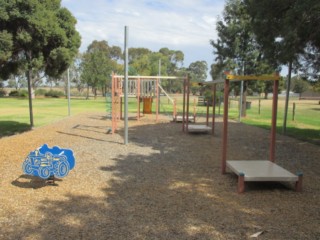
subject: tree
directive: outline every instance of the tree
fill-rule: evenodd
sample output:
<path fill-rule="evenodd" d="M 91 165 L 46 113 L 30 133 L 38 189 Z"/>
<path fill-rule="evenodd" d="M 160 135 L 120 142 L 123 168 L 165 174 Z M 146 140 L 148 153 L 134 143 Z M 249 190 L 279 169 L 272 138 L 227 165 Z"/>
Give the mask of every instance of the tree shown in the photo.
<path fill-rule="evenodd" d="M 95 97 L 97 96 L 97 91 L 99 87 L 102 91 L 103 96 L 106 91 L 111 85 L 111 77 L 112 71 L 118 70 L 118 65 L 117 61 L 121 58 L 121 48 L 115 46 L 109 47 L 107 40 L 100 41 L 94 40 L 88 47 L 86 52 L 83 56 L 83 59 L 81 65 L 82 74 L 81 75 L 81 80 L 87 84 L 87 99 L 89 96 L 89 87 L 91 87 Z"/>
<path fill-rule="evenodd" d="M 0 74 L 3 79 L 7 79 L 9 75 L 17 73 L 20 68 L 26 70 L 26 76 L 28 83 L 29 101 L 30 123 L 32 128 L 34 125 L 33 121 L 32 98 L 32 84 L 41 76 L 45 76 L 57 77 L 65 71 L 78 51 L 80 44 L 80 36 L 75 28 L 76 20 L 66 8 L 61 7 L 61 0 L 22 0 L 12 1 L 0 0 L 0 45 L 2 49 L 0 51 L 1 58 L 0 67 L 1 69 Z M 8 50 L 4 50 L 2 46 L 8 46 Z"/>
<path fill-rule="evenodd" d="M 218 37 L 217 41 L 211 40 L 211 44 L 214 49 L 214 54 L 217 55 L 216 60 L 217 62 L 211 72 L 214 75 L 213 78 L 222 74 L 216 71 L 229 70 L 236 74 L 245 74 L 243 75 L 254 74 L 269 73 L 274 72 L 275 66 L 269 64 L 264 60 L 264 56 L 261 54 L 260 47 L 257 42 L 251 25 L 251 18 L 248 13 L 242 0 L 227 0 L 226 3 L 223 14 L 223 18 L 218 21 L 216 28 L 218 33 Z M 242 104 L 243 106 L 241 115 L 245 117 L 246 111 L 246 97 L 248 88 L 253 88 L 256 84 L 246 81 L 244 87 L 244 95 Z M 239 83 L 234 83 L 231 88 L 240 89 Z"/>
<path fill-rule="evenodd" d="M 82 80 L 81 77 L 82 69 L 81 64 L 82 58 L 82 54 L 79 53 L 70 67 L 70 82 L 72 82 L 76 87 L 79 93 L 81 93 L 85 86 L 85 84 Z"/>
<path fill-rule="evenodd" d="M 310 84 L 305 80 L 298 76 L 294 76 L 292 79 L 292 83 L 291 88 L 292 91 L 299 94 L 300 98 L 302 93 L 309 89 Z"/>
<path fill-rule="evenodd" d="M 27 87 L 27 82 L 25 78 L 25 76 L 21 75 L 12 75 L 8 81 L 8 85 L 7 86 L 11 88 L 15 88 L 16 90 L 20 90 L 19 89 Z"/>
<path fill-rule="evenodd" d="M 208 68 L 207 63 L 206 61 L 197 61 L 192 63 L 191 63 L 188 68 L 188 71 L 191 83 L 192 82 L 203 82 L 206 80 L 207 76 L 207 72 Z M 191 89 L 192 93 L 195 94 L 200 90 L 200 87 L 198 86 L 192 86 Z"/>
<path fill-rule="evenodd" d="M 271 62 L 271 60 L 278 64 L 288 64 L 288 78 L 285 111 L 283 126 L 283 133 L 286 133 L 286 126 L 290 86 L 292 69 L 298 68 L 301 63 L 301 57 L 305 56 L 309 57 L 313 55 L 319 56 L 320 42 L 320 31 L 317 25 L 319 21 L 320 2 L 316 0 L 286 0 L 282 1 L 272 0 L 261 0 L 257 1 L 251 0 L 244 0 L 246 9 L 252 19 L 251 23 L 258 42 L 261 47 L 261 51 Z M 316 57 L 317 64 L 313 65 L 319 68 L 319 57 Z"/>

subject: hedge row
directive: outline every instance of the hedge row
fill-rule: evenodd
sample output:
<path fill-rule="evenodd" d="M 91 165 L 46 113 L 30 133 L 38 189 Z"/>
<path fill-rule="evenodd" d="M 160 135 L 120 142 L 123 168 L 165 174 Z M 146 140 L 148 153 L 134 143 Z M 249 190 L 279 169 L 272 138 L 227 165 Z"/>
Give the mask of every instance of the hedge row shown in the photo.
<path fill-rule="evenodd" d="M 48 91 L 44 89 L 38 89 L 35 91 L 35 95 L 37 96 L 41 96 L 57 98 L 65 96 L 64 92 L 57 90 L 50 90 Z M 12 97 L 27 97 L 28 95 L 28 91 L 23 89 L 24 90 L 14 90 L 10 91 L 8 95 Z M 0 89 L 0 97 L 3 97 L 7 95 L 7 93 L 4 89 Z"/>

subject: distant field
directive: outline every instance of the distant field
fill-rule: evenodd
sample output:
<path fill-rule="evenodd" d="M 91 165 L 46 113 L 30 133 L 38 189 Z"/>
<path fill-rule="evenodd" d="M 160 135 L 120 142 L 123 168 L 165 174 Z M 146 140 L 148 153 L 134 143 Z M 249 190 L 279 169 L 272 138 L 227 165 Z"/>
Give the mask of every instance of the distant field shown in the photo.
<path fill-rule="evenodd" d="M 320 106 L 317 100 L 306 100 L 290 99 L 287 123 L 287 134 L 305 140 L 320 143 Z M 29 129 L 29 111 L 27 98 L 0 98 L 0 137 L 14 134 L 15 133 L 25 131 Z M 62 119 L 68 116 L 68 101 L 64 98 L 37 98 L 33 100 L 34 123 L 36 128 Z M 271 117 L 271 99 L 260 99 L 260 115 L 259 112 L 259 99 L 255 98 L 247 98 L 251 103 L 251 108 L 247 110 L 247 116 L 241 119 L 244 123 L 270 129 Z M 71 99 L 71 115 L 75 115 L 84 112 L 107 112 L 106 100 L 103 96 L 96 99 L 85 100 L 84 98 Z M 159 107 L 160 113 L 168 115 L 168 117 L 172 117 L 173 107 L 170 101 L 163 95 Z M 206 114 L 206 106 L 197 106 L 197 96 L 190 96 L 190 113 L 193 113 L 195 106 L 197 114 L 202 115 Z M 282 132 L 283 119 L 284 113 L 284 99 L 279 99 L 279 104 L 277 118 L 278 133 Z M 238 99 L 231 99 L 229 106 L 229 118 L 238 119 Z M 129 112 L 137 112 L 137 102 L 135 98 L 129 98 Z M 182 112 L 182 95 L 172 95 L 177 101 L 177 111 Z M 216 106 L 216 114 L 223 114 L 223 107 Z M 293 121 L 293 103 L 296 103 L 295 116 Z M 153 111 L 155 111 L 156 104 L 154 99 L 153 104 Z"/>

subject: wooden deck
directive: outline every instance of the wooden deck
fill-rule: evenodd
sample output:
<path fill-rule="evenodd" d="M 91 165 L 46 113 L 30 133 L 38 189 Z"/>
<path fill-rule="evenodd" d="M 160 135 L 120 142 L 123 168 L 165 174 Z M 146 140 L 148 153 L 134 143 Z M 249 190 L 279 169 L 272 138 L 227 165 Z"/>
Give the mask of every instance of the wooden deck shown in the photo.
<path fill-rule="evenodd" d="M 193 124 L 189 124 L 188 127 L 188 132 L 193 133 L 204 133 L 208 132 L 212 130 L 212 128 L 206 125 L 199 125 Z"/>
<path fill-rule="evenodd" d="M 228 160 L 227 163 L 227 167 L 235 173 L 235 174 L 239 176 L 238 187 L 239 192 L 244 192 L 244 182 L 249 181 L 279 181 L 277 182 L 283 181 L 296 182 L 296 191 L 301 191 L 302 174 L 298 176 L 294 174 L 274 163 L 270 161 L 266 160 Z"/>
<path fill-rule="evenodd" d="M 173 120 L 176 122 L 183 122 L 183 116 L 176 116 Z M 189 118 L 189 122 L 194 122 L 195 120 L 193 115 L 190 115 Z M 186 116 L 185 118 L 185 122 L 187 120 Z"/>

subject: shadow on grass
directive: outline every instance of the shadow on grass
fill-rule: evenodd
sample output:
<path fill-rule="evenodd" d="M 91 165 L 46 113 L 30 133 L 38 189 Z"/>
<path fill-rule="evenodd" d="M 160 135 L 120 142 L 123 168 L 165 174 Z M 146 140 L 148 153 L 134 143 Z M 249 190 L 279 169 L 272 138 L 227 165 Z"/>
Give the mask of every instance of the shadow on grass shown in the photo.
<path fill-rule="evenodd" d="M 16 134 L 25 132 L 31 130 L 31 126 L 29 124 L 17 122 L 18 121 L 0 121 L 0 138 L 2 137 L 14 135 Z"/>

